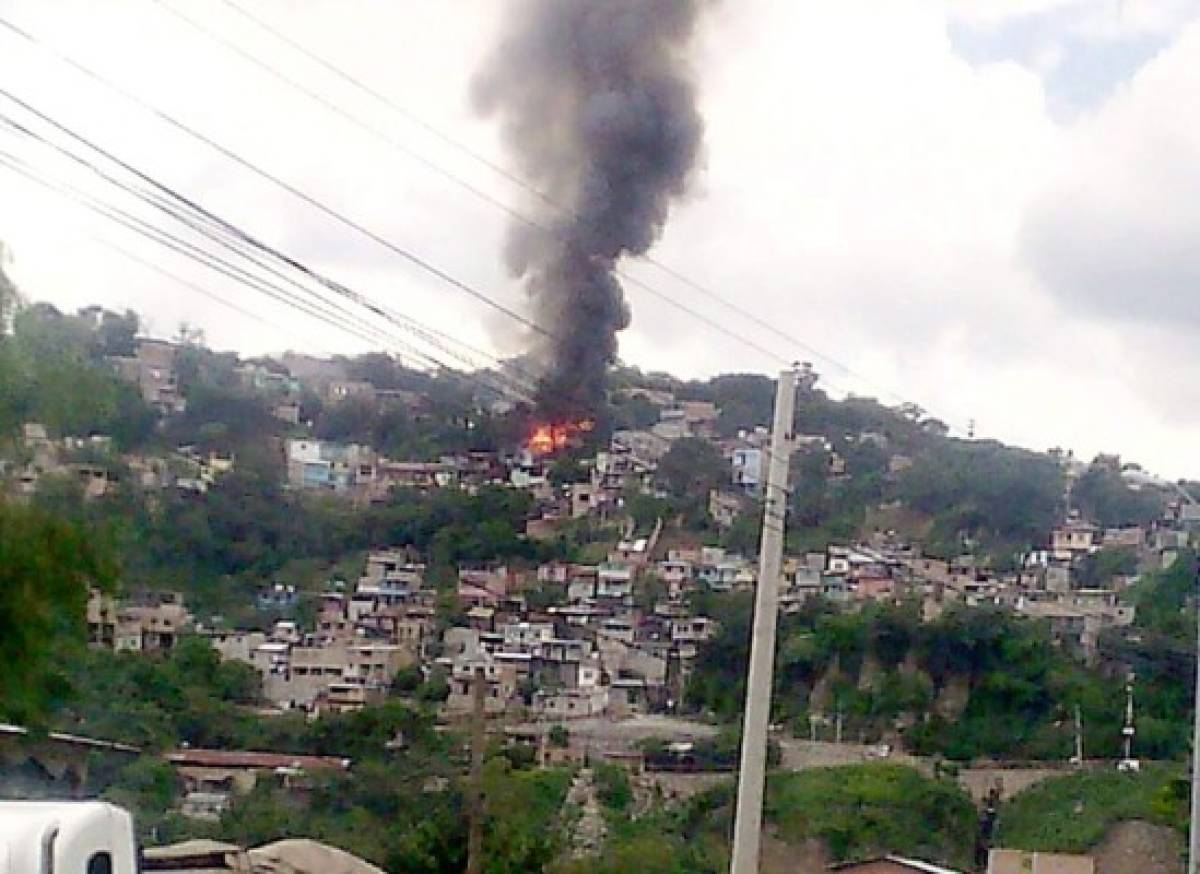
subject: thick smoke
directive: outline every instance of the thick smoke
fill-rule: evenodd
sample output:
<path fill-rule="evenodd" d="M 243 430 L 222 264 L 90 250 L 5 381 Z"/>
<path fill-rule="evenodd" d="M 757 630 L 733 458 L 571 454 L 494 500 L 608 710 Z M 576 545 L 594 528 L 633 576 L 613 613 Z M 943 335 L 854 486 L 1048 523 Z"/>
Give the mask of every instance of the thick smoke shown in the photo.
<path fill-rule="evenodd" d="M 617 333 L 629 325 L 630 313 L 615 271 L 621 256 L 644 254 L 660 236 L 673 200 L 684 193 L 700 147 L 703 127 L 686 53 L 699 13 L 709 0 L 514 0 L 509 7 L 509 32 L 476 81 L 480 110 L 500 117 L 505 139 L 527 179 L 544 195 L 536 228 L 518 220 L 511 228 L 506 258 L 514 274 L 524 279 L 537 322 L 550 336 L 534 337 L 544 370 L 538 406 L 549 415 L 575 418 L 594 414 L 603 402 L 607 368 L 617 360 Z"/>

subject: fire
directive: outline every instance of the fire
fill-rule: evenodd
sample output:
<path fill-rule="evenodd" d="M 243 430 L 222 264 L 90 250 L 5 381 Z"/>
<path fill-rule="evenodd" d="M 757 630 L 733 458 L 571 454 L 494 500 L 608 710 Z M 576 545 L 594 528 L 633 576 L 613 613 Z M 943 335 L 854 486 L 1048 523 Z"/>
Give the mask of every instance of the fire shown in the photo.
<path fill-rule="evenodd" d="M 559 423 L 539 423 L 535 425 L 530 435 L 527 446 L 535 456 L 543 456 L 557 453 L 577 445 L 582 435 L 592 430 L 595 424 L 589 420 Z"/>

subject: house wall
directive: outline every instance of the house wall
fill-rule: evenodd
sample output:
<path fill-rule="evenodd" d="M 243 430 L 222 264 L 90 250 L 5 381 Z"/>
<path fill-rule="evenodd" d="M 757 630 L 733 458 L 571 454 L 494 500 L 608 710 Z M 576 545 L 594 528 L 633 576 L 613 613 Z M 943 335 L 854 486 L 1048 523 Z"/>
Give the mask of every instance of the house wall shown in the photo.
<path fill-rule="evenodd" d="M 1002 849 L 994 849 L 989 852 L 989 857 L 987 870 L 988 874 L 1095 874 L 1095 860 L 1088 856 L 1030 852 Z"/>

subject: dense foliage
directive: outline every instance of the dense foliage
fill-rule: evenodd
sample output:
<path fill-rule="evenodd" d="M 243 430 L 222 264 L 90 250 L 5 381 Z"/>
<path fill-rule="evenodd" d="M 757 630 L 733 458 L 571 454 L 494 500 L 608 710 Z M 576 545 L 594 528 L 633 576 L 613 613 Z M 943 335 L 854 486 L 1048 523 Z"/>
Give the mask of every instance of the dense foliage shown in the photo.
<path fill-rule="evenodd" d="M 1128 666 L 1136 678 L 1134 689 L 1137 711 L 1136 754 L 1151 758 L 1174 758 L 1188 749 L 1190 736 L 1190 718 L 1194 697 L 1196 638 L 1196 616 L 1195 589 L 1198 565 L 1195 554 L 1187 550 L 1167 569 L 1143 575 L 1125 597 L 1137 608 L 1133 628 L 1108 630 L 1101 636 L 1100 647 L 1104 658 L 1110 663 Z"/>
<path fill-rule="evenodd" d="M 64 692 L 63 655 L 79 645 L 83 636 L 85 608 L 89 586 L 112 587 L 116 573 L 108 550 L 75 524 L 33 508 L 0 502 L 0 717 L 12 720 L 40 719 L 54 700 Z"/>
<path fill-rule="evenodd" d="M 824 840 L 835 860 L 861 859 L 889 851 L 921 859 L 959 866 L 969 865 L 976 831 L 976 811 L 968 796 L 954 783 L 926 778 L 908 767 L 884 764 L 817 769 L 805 772 L 775 775 L 769 783 L 765 816 L 776 824 L 782 837 L 793 845 L 813 836 Z"/>
<path fill-rule="evenodd" d="M 774 834 L 793 848 L 810 839 L 820 840 L 835 861 L 857 860 L 887 853 L 896 853 L 956 867 L 969 867 L 978 828 L 975 806 L 954 782 L 927 778 L 910 768 L 883 762 L 769 775 L 764 815 Z M 668 833 L 681 834 L 690 852 L 681 856 L 691 864 L 662 869 L 672 871 L 727 871 L 735 788 L 731 781 L 699 795 L 690 801 L 677 822 L 668 824 Z"/>
<path fill-rule="evenodd" d="M 790 723 L 797 735 L 828 734 L 827 724 L 840 712 L 846 737 L 865 740 L 898 739 L 915 752 L 964 759 L 986 756 L 1063 760 L 1071 754 L 1073 711 L 1077 703 L 1085 716 L 1085 743 L 1091 756 L 1117 755 L 1123 684 L 1087 668 L 1055 645 L 1043 625 L 996 609 L 952 609 L 935 621 L 922 624 L 913 608 L 876 606 L 849 614 L 828 605 L 814 604 L 781 620 L 775 670 L 774 720 Z M 747 594 L 711 598 L 704 608 L 722 619 L 721 633 L 703 649 L 686 693 L 689 703 L 730 721 L 736 719 L 743 703 L 751 602 Z M 1187 736 L 1174 732 L 1157 740 L 1156 754 L 1174 755 L 1182 750 Z"/>
<path fill-rule="evenodd" d="M 968 543 L 978 543 L 993 553 L 1013 553 L 1042 545 L 1059 517 L 1064 486 L 1063 475 L 1057 463 L 1047 456 L 984 442 L 945 442 L 919 456 L 897 482 L 896 495 L 908 507 L 932 517 L 933 525 L 927 545 L 931 554 L 951 557 L 962 552 Z"/>
<path fill-rule="evenodd" d="M 1168 826 L 1186 834 L 1188 809 L 1188 785 L 1183 771 L 1180 767 L 1151 764 L 1138 773 L 1122 773 L 1112 769 L 1085 771 L 1045 781 L 1018 794 L 1001 808 L 998 820 L 997 845 L 1037 851 L 1073 853 L 1085 853 L 1097 844 L 1113 824 L 1127 820 L 1140 820 Z"/>
<path fill-rule="evenodd" d="M 1162 496 L 1153 489 L 1134 489 L 1123 478 L 1119 469 L 1097 461 L 1073 484 L 1072 495 L 1073 502 L 1085 517 L 1104 527 L 1117 527 L 1144 524 L 1148 524 L 1160 518 L 1163 504 Z"/>
<path fill-rule="evenodd" d="M 152 437 L 155 415 L 143 402 L 136 387 L 119 379 L 104 356 L 130 354 L 138 323 L 137 316 L 131 313 L 120 315 L 92 307 L 75 316 L 66 315 L 46 304 L 38 304 L 19 310 L 14 318 L 13 335 L 0 341 L 0 434 L 13 435 L 24 422 L 41 422 L 53 436 L 86 437 L 96 433 L 110 436 L 118 448 L 129 450 L 143 444 Z"/>

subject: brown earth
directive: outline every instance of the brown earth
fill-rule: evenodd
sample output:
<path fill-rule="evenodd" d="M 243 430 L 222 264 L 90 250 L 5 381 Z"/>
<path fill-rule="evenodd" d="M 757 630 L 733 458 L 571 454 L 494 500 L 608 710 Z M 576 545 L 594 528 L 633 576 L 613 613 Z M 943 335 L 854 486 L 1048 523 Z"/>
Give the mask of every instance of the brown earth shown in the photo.
<path fill-rule="evenodd" d="M 1100 844 L 1093 852 L 1096 862 L 1096 874 L 1183 874 L 1185 848 L 1182 836 L 1173 829 L 1140 821 L 1128 821 L 1114 825 Z"/>
<path fill-rule="evenodd" d="M 810 839 L 797 846 L 788 843 L 773 834 L 770 829 L 766 829 L 763 834 L 760 852 L 760 874 L 828 874 L 828 866 L 832 861 L 823 842 L 815 839 Z"/>

